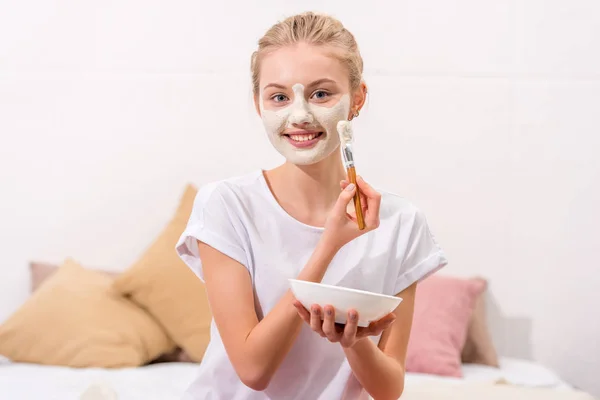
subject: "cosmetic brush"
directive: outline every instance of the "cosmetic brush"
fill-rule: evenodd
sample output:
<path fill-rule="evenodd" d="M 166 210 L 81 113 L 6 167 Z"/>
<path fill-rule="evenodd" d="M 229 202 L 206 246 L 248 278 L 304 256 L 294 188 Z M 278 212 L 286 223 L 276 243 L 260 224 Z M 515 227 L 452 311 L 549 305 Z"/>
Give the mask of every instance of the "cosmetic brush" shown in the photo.
<path fill-rule="evenodd" d="M 362 230 L 365 228 L 364 215 L 363 217 L 360 195 L 356 179 L 356 172 L 352 146 L 353 140 L 353 133 L 351 123 L 350 121 L 343 120 L 338 122 L 337 129 L 341 143 L 341 150 L 343 157 L 344 163 L 347 173 L 349 182 L 356 186 L 356 192 L 354 196 L 354 207 L 356 212 L 356 216 L 359 229 Z"/>

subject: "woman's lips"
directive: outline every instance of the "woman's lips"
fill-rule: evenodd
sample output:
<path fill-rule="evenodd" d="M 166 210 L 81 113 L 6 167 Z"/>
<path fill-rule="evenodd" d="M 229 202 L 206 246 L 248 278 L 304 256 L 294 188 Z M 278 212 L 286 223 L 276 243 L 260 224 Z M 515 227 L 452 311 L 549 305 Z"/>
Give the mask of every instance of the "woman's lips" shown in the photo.
<path fill-rule="evenodd" d="M 314 146 L 320 139 L 323 135 L 323 132 L 291 132 L 284 135 L 287 141 L 297 148 L 308 148 Z"/>

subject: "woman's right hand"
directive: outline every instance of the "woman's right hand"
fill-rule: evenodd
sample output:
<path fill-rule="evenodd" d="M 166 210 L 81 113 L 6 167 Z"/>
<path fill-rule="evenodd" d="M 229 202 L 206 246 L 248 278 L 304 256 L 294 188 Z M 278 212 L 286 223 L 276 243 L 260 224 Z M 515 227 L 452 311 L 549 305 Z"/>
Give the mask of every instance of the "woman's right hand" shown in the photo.
<path fill-rule="evenodd" d="M 323 234 L 323 239 L 338 249 L 358 237 L 377 228 L 380 222 L 379 214 L 381 199 L 381 194 L 376 191 L 358 175 L 357 180 L 358 189 L 361 197 L 361 203 L 365 224 L 365 229 L 359 230 L 355 211 L 348 212 L 348 207 L 352 200 L 357 189 L 356 186 L 344 180 L 340 183 L 342 188 L 341 192 L 336 203 L 330 213 L 325 224 L 325 230 Z"/>

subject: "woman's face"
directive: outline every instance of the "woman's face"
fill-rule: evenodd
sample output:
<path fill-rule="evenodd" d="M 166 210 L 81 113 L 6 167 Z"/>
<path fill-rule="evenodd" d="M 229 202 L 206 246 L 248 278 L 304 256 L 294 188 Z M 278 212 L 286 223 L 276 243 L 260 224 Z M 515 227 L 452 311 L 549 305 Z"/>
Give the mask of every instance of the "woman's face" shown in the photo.
<path fill-rule="evenodd" d="M 336 150 L 340 142 L 336 131 L 337 121 L 349 119 L 352 100 L 351 96 L 348 71 L 340 61 L 331 55 L 335 49 L 327 46 L 316 46 L 301 43 L 273 51 L 262 58 L 259 80 L 259 92 L 257 96 L 257 109 L 263 121 L 269 139 L 278 152 L 284 156 L 287 161 L 299 165 L 307 165 L 316 163 L 326 158 Z"/>

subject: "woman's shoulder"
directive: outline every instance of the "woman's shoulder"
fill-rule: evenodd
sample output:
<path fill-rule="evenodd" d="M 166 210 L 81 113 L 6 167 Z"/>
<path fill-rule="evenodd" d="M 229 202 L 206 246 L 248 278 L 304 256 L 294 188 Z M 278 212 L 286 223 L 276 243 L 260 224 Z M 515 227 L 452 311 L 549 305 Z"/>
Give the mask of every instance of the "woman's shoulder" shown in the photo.
<path fill-rule="evenodd" d="M 421 209 L 409 199 L 396 193 L 389 191 L 378 189 L 377 190 L 381 195 L 380 218 L 393 217 L 399 217 L 403 219 L 419 217 L 422 213 Z"/>
<path fill-rule="evenodd" d="M 262 171 L 252 171 L 252 172 L 207 182 L 199 186 L 198 193 L 196 197 L 196 204 L 204 204 L 210 201 L 216 197 L 226 200 L 232 200 L 239 197 L 240 195 L 255 191 L 260 188 L 262 175 Z"/>
<path fill-rule="evenodd" d="M 390 191 L 384 191 L 377 189 L 381 195 L 380 217 L 381 225 L 386 227 L 383 231 L 392 231 L 398 234 L 401 232 L 414 232 L 422 229 L 429 230 L 429 222 L 424 210 L 407 198 Z"/>

